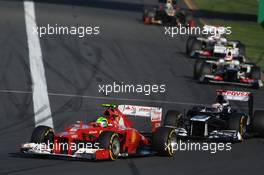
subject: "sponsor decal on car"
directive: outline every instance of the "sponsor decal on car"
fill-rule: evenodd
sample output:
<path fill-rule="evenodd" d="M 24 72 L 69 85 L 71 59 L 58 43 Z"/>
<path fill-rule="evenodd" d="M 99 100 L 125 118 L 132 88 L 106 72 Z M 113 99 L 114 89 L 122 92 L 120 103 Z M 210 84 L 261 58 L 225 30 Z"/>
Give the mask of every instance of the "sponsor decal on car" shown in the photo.
<path fill-rule="evenodd" d="M 150 117 L 151 119 L 151 121 L 161 121 L 162 115 L 162 108 L 156 107 L 139 106 L 129 105 L 119 105 L 118 107 L 121 112 L 125 115 L 130 115 L 142 117 Z"/>
<path fill-rule="evenodd" d="M 217 89 L 217 94 L 219 94 L 223 95 L 225 99 L 230 100 L 244 101 L 248 101 L 251 94 L 250 92 L 233 91 L 218 90 Z"/>

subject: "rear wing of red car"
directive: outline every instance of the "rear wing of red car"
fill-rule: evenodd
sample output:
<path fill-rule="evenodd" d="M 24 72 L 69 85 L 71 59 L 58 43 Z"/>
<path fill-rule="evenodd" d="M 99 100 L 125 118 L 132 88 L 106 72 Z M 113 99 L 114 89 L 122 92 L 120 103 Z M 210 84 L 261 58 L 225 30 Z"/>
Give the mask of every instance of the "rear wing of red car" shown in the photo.
<path fill-rule="evenodd" d="M 238 101 L 247 102 L 248 104 L 248 113 L 251 117 L 253 114 L 253 105 L 254 107 L 253 98 L 253 94 L 250 92 L 237 91 L 233 91 L 220 89 L 216 91 L 217 93 L 217 95 L 221 95 L 225 98 L 224 99 L 232 101 Z"/>
<path fill-rule="evenodd" d="M 119 111 L 123 113 L 125 115 L 139 117 L 145 117 L 150 119 L 152 128 L 152 132 L 156 130 L 155 129 L 161 125 L 162 115 L 162 108 L 156 107 L 141 106 L 129 105 L 118 105 L 118 107 Z"/>

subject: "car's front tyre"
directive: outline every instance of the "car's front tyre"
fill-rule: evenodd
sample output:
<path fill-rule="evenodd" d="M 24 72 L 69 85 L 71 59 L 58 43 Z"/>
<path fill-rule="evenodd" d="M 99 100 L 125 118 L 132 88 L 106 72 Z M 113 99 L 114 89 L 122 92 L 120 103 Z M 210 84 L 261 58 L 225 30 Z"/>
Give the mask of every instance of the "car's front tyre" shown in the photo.
<path fill-rule="evenodd" d="M 34 130 L 31 137 L 31 141 L 29 142 L 34 143 L 43 143 L 47 144 L 49 141 L 49 143 L 53 143 L 54 141 L 54 132 L 52 128 L 51 127 L 40 125 L 42 126 L 37 126 Z"/>
<path fill-rule="evenodd" d="M 100 135 L 98 139 L 99 147 L 100 148 L 104 149 L 109 150 L 109 156 L 110 160 L 116 160 L 118 158 L 120 151 L 121 148 L 120 141 L 118 134 L 110 131 L 103 131 Z"/>
<path fill-rule="evenodd" d="M 175 129 L 167 127 L 159 127 L 153 134 L 152 146 L 154 151 L 156 151 L 158 155 L 168 156 L 171 157 L 173 156 L 175 152 L 174 147 L 176 143 L 177 137 L 176 139 L 176 134 Z"/>

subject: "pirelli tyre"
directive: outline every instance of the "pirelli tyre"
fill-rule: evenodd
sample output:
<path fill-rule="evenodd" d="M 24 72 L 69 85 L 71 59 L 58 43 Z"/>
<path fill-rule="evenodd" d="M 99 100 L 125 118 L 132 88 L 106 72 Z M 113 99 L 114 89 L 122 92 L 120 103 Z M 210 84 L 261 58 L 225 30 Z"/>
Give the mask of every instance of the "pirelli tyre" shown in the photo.
<path fill-rule="evenodd" d="M 194 36 L 189 36 L 186 43 L 186 55 L 190 56 L 191 48 L 193 43 L 196 39 L 196 37 Z"/>
<path fill-rule="evenodd" d="M 182 119 L 183 115 L 179 112 L 174 110 L 169 110 L 166 114 L 164 118 L 163 126 L 166 127 L 168 127 L 177 128 L 181 126 L 183 122 L 183 117 Z"/>
<path fill-rule="evenodd" d="M 195 62 L 194 66 L 193 77 L 195 80 L 199 78 L 201 74 L 202 64 L 203 66 L 204 60 L 200 59 L 197 59 Z"/>
<path fill-rule="evenodd" d="M 241 139 L 243 140 L 245 138 L 247 130 L 247 123 L 248 117 L 242 114 L 238 113 L 232 113 L 228 121 L 228 129 L 230 130 L 234 130 L 238 132 L 241 136 L 242 137 Z"/>
<path fill-rule="evenodd" d="M 117 133 L 116 133 L 109 131 L 105 131 L 101 133 L 98 139 L 99 147 L 99 148 L 104 149 L 110 150 L 109 151 L 109 156 L 110 160 L 116 160 L 118 158 L 120 151 L 121 146 L 120 145 L 120 139 Z"/>
<path fill-rule="evenodd" d="M 253 121 L 253 130 L 258 133 L 261 137 L 264 137 L 264 111 L 262 110 L 257 110 L 254 112 Z"/>
<path fill-rule="evenodd" d="M 195 52 L 195 51 L 203 49 L 202 48 L 202 42 L 196 39 L 192 42 L 192 43 L 190 51 L 188 55 L 191 57 L 196 57 Z"/>
<path fill-rule="evenodd" d="M 29 142 L 34 143 L 44 143 L 48 144 L 48 142 L 51 143 L 53 143 L 54 139 L 54 133 L 53 129 L 47 126 L 44 126 L 40 125 L 42 126 L 37 126 L 34 130 L 31 136 L 31 141 Z"/>
<path fill-rule="evenodd" d="M 239 54 L 239 55 L 244 56 L 246 56 L 246 48 L 244 44 L 240 43 L 238 44 Z"/>
<path fill-rule="evenodd" d="M 153 134 L 152 146 L 153 150 L 157 152 L 158 155 L 167 156 L 172 157 L 173 156 L 175 152 L 174 147 L 176 143 L 176 134 L 175 129 L 168 127 L 159 127 Z"/>
<path fill-rule="evenodd" d="M 177 15 L 178 20 L 179 22 L 182 26 L 186 26 L 186 13 L 184 11 L 180 11 Z"/>
<path fill-rule="evenodd" d="M 250 75 L 251 73 L 251 78 L 258 80 L 262 79 L 261 78 L 261 71 L 260 67 L 255 66 L 253 67 L 252 67 L 251 71 Z"/>
<path fill-rule="evenodd" d="M 208 78 L 207 80 L 206 75 L 211 75 L 212 73 L 212 65 L 210 63 L 204 62 L 202 64 L 200 73 L 199 78 L 199 82 L 202 83 L 208 83 Z"/>

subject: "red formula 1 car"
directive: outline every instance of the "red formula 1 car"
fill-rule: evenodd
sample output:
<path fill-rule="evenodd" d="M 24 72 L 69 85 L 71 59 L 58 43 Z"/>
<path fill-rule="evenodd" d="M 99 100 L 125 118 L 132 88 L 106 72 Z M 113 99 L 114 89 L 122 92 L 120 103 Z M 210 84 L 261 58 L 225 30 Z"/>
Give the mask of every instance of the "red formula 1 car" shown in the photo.
<path fill-rule="evenodd" d="M 66 128 L 64 132 L 56 133 L 55 134 L 52 128 L 45 126 L 40 126 L 36 127 L 32 134 L 30 143 L 23 144 L 21 148 L 21 152 L 26 154 L 41 155 L 66 156 L 70 157 L 81 158 L 96 160 L 114 160 L 120 157 L 125 157 L 134 155 L 138 156 L 160 154 L 168 156 L 173 156 L 173 151 L 172 146 L 176 141 L 176 134 L 174 129 L 170 127 L 161 127 L 162 113 L 162 108 L 126 105 L 119 105 L 119 106 L 107 104 L 103 105 L 106 109 L 103 114 L 103 117 L 99 117 L 95 122 L 84 123 L 82 122 L 78 122 Z M 128 120 L 128 116 L 133 116 L 133 118 L 146 118 L 150 120 L 151 131 L 148 133 L 141 132 L 133 128 L 132 122 Z M 169 121 L 171 117 L 177 117 L 169 115 L 166 120 Z"/>

